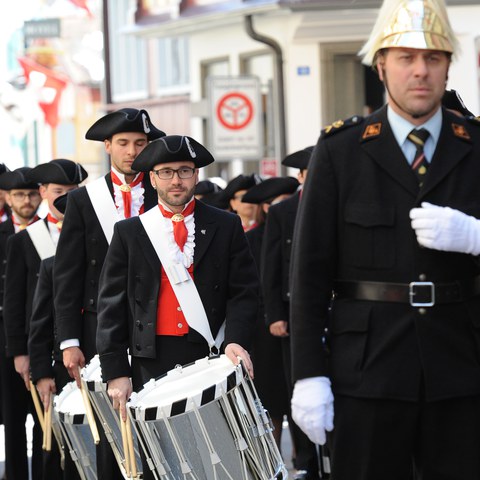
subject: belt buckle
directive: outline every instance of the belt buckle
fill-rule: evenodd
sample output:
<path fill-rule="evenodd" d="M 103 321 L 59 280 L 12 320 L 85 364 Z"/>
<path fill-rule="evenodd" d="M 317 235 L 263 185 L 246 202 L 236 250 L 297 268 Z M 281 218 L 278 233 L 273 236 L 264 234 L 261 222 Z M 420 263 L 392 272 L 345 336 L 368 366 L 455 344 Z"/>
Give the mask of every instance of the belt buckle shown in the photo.
<path fill-rule="evenodd" d="M 409 285 L 409 302 L 412 307 L 431 307 L 435 305 L 435 286 L 433 282 L 411 282 Z M 414 298 L 417 293 L 416 290 L 417 287 L 430 287 L 430 301 L 426 302 L 414 302 Z"/>

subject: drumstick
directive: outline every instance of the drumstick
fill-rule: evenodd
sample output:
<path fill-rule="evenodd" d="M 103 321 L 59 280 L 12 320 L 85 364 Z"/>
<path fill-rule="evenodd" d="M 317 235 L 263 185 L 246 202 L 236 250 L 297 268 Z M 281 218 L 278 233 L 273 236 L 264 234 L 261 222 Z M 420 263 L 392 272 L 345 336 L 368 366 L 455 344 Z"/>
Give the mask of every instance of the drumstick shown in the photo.
<path fill-rule="evenodd" d="M 126 423 L 122 418 L 121 412 L 119 411 L 121 430 L 121 434 L 124 453 L 125 461 L 125 467 L 126 473 L 128 477 L 131 476 L 130 461 L 130 455 L 128 441 L 127 436 Z"/>
<path fill-rule="evenodd" d="M 131 424 L 129 417 L 127 415 L 126 424 L 126 429 L 129 451 L 131 470 L 132 475 L 135 479 L 137 476 L 136 463 L 134 447 L 133 442 L 133 437 L 132 433 Z"/>
<path fill-rule="evenodd" d="M 30 379 L 30 390 L 34 405 L 39 422 L 43 431 L 45 431 L 45 426 L 43 413 L 36 388 L 32 381 Z"/>
<path fill-rule="evenodd" d="M 53 399 L 51 394 L 50 396 L 50 400 L 48 410 L 46 413 L 46 429 L 47 435 L 46 442 L 46 446 L 45 450 L 48 452 L 52 451 L 51 450 L 52 436 L 52 417 Z"/>
<path fill-rule="evenodd" d="M 90 427 L 95 444 L 98 444 L 100 441 L 99 435 L 96 423 L 88 394 L 85 387 L 83 379 L 81 379 L 81 384 L 81 388 L 80 388 L 87 416 L 87 420 Z M 81 378 L 81 367 L 78 367 L 78 373 Z"/>

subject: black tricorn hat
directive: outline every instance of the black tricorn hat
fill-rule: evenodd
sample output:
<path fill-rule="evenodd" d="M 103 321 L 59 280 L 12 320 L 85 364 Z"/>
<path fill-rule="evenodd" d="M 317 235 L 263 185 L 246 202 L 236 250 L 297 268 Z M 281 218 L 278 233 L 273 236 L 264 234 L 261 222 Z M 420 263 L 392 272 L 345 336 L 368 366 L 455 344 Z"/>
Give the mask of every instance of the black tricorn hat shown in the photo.
<path fill-rule="evenodd" d="M 32 181 L 27 178 L 27 173 L 32 170 L 30 167 L 20 167 L 13 171 L 9 171 L 4 173 L 0 176 L 0 189 L 8 191 L 14 189 L 39 189 L 39 183 Z"/>
<path fill-rule="evenodd" d="M 309 161 L 314 148 L 314 146 L 310 146 L 303 149 L 288 155 L 283 159 L 282 164 L 289 167 L 296 168 L 303 170 L 308 168 Z"/>
<path fill-rule="evenodd" d="M 196 168 L 201 168 L 214 162 L 214 158 L 206 148 L 191 137 L 178 135 L 167 135 L 149 143 L 135 159 L 131 168 L 137 172 L 147 172 L 153 169 L 153 167 L 159 164 L 190 161 L 194 163 Z"/>
<path fill-rule="evenodd" d="M 230 200 L 234 197 L 235 193 L 241 190 L 248 190 L 254 186 L 262 182 L 263 180 L 259 175 L 255 174 L 247 175 L 241 174 L 231 180 L 226 186 L 222 193 L 226 200 Z"/>
<path fill-rule="evenodd" d="M 80 164 L 68 159 L 54 159 L 47 163 L 40 164 L 30 170 L 26 175 L 27 179 L 41 184 L 52 183 L 63 185 L 75 185 L 79 184 L 87 178 L 88 174 L 84 168 Z"/>
<path fill-rule="evenodd" d="M 223 190 L 219 185 L 207 179 L 205 180 L 199 181 L 195 188 L 195 190 L 194 194 L 197 195 L 206 195 L 214 193 L 217 193 Z"/>
<path fill-rule="evenodd" d="M 136 132 L 145 133 L 149 141 L 165 136 L 164 132 L 156 128 L 151 122 L 148 114 L 144 109 L 139 110 L 134 108 L 124 108 L 110 113 L 97 120 L 88 130 L 85 135 L 85 139 L 103 141 L 110 138 L 116 134 L 126 132 Z"/>
<path fill-rule="evenodd" d="M 446 108 L 452 110 L 458 111 L 464 116 L 474 116 L 474 114 L 468 110 L 462 99 L 459 94 L 456 90 L 450 89 L 452 90 L 446 90 L 442 99 L 442 105 Z"/>
<path fill-rule="evenodd" d="M 66 193 L 54 199 L 54 206 L 60 213 L 64 214 L 66 209 L 68 193 Z"/>
<path fill-rule="evenodd" d="M 270 201 L 283 194 L 292 194 L 297 190 L 299 183 L 297 179 L 293 177 L 273 177 L 267 179 L 260 183 L 250 188 L 245 194 L 242 199 L 242 202 L 254 204 L 258 204 Z"/>

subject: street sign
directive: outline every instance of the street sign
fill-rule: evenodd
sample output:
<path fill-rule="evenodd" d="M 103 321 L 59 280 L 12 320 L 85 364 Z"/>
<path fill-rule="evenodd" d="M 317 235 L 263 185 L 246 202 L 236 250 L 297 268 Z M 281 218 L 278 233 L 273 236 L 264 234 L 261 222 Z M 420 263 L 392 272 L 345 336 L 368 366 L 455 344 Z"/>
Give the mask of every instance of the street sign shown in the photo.
<path fill-rule="evenodd" d="M 217 160 L 248 159 L 260 159 L 263 154 L 263 142 L 261 118 L 260 80 L 254 76 L 230 76 L 226 77 L 216 76 L 208 78 L 209 86 L 209 114 L 211 149 L 214 156 Z"/>

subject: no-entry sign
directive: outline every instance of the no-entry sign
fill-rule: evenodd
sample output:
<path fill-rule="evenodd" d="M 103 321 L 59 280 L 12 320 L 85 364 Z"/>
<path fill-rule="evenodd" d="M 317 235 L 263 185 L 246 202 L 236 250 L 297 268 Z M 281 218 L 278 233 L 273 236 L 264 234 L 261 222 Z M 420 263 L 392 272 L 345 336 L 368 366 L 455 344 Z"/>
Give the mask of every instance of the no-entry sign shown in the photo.
<path fill-rule="evenodd" d="M 258 78 L 253 76 L 240 76 L 230 77 L 209 77 L 210 136 L 211 142 L 210 147 L 215 158 L 219 160 L 246 159 L 260 159 L 263 154 L 262 130 L 261 121 L 260 83 Z"/>

